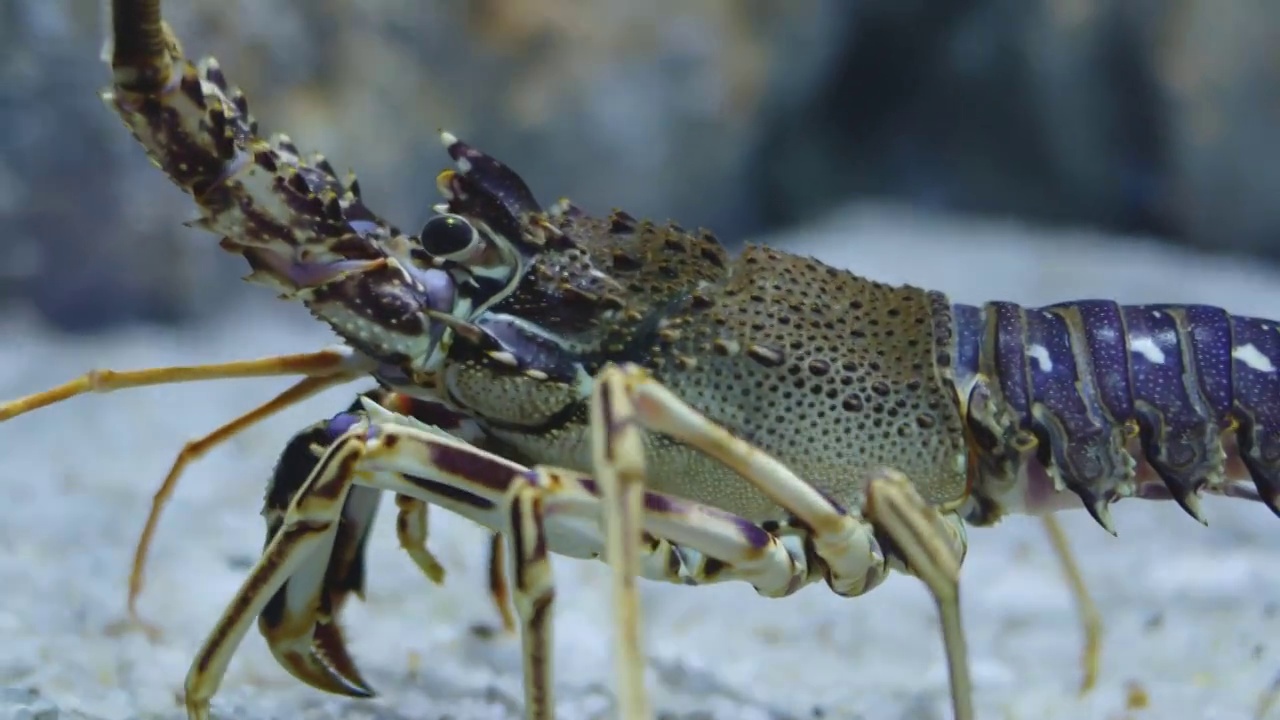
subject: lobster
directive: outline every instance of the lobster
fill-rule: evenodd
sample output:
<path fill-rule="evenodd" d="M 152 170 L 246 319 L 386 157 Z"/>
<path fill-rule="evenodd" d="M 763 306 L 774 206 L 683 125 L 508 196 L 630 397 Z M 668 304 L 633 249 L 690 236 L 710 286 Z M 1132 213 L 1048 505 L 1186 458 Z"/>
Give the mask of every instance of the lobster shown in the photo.
<path fill-rule="evenodd" d="M 619 210 L 598 218 L 564 200 L 544 208 L 513 169 L 444 131 L 440 137 L 455 166 L 436 179 L 444 201 L 418 234 L 406 234 L 366 207 L 354 176 L 342 179 L 322 156 L 305 157 L 286 136 L 261 137 L 243 94 L 227 82 L 214 59 L 191 63 L 161 16 L 159 0 L 113 0 L 112 87 L 102 95 L 154 161 L 200 207 L 199 227 L 220 236 L 222 248 L 246 259 L 252 281 L 300 303 L 344 341 L 333 349 L 214 365 L 91 372 L 69 383 L 0 405 L 0 421 L 88 392 L 219 378 L 302 376 L 282 394 L 183 450 L 156 498 L 131 575 L 130 609 L 141 587 L 141 565 L 160 509 L 184 465 L 224 439 L 321 390 L 369 377 L 379 384 L 350 407 L 299 432 L 283 451 L 266 495 L 267 540 L 260 558 L 195 657 L 185 684 L 188 717 L 204 720 L 230 658 L 255 619 L 279 664 L 298 679 L 326 692 L 371 696 L 335 622 L 346 599 L 362 587 L 370 522 L 382 491 L 396 495 L 400 543 L 428 577 L 439 581 L 443 571 L 425 547 L 429 504 L 455 512 L 494 531 L 493 568 L 507 564 L 523 653 L 526 717 L 554 718 L 550 642 L 555 591 L 549 555 L 604 559 L 611 568 L 619 716 L 631 720 L 653 716 L 644 685 L 637 577 L 684 584 L 744 581 L 765 597 L 785 597 L 820 581 L 842 597 L 864 595 L 896 570 L 920 578 L 937 603 L 956 720 L 973 720 L 973 698 L 957 583 L 969 526 L 989 527 L 1011 512 L 1041 515 L 1060 541 L 1049 513 L 1079 507 L 1114 534 L 1108 507 L 1124 497 L 1171 500 L 1203 523 L 1199 497 L 1208 494 L 1255 500 L 1280 515 L 1280 341 L 1275 323 L 1198 305 L 1138 305 L 1091 300 L 1029 308 L 1006 302 L 960 305 L 939 292 L 880 283 L 808 258 L 757 245 L 732 256 L 711 232 L 639 220 Z M 1086 689 L 1096 666 L 1098 621 L 1063 543 L 1057 543 L 1086 619 Z"/>

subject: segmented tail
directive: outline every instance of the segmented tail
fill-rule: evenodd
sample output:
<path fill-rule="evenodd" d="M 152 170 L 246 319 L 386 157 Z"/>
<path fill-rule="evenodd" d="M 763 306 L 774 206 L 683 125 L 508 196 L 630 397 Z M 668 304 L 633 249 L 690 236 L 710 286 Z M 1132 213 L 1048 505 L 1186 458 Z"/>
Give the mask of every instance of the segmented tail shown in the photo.
<path fill-rule="evenodd" d="M 956 374 L 975 462 L 975 523 L 990 519 L 1013 507 L 1034 512 L 1051 508 L 1053 492 L 1062 488 L 1072 491 L 1101 525 L 1114 533 L 1108 505 L 1121 497 L 1170 498 L 1203 523 L 1198 495 L 1208 493 L 1262 500 L 1280 516 L 1280 329 L 1274 321 L 1232 315 L 1220 308 L 1201 305 L 1122 305 L 1106 300 L 1083 300 L 1030 309 L 1006 302 L 954 306 Z M 1250 478 L 1256 491 L 1241 484 Z"/>

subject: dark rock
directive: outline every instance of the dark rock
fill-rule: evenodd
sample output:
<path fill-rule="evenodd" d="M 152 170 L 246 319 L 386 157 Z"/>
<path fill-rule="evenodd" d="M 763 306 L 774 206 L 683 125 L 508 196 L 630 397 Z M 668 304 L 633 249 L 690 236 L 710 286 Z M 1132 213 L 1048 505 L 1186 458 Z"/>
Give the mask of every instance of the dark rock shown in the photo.
<path fill-rule="evenodd" d="M 1280 141 L 1276 112 L 1280 83 L 1271 39 L 1280 28 L 1280 7 L 1237 0 L 1115 3 L 1075 0 L 1027 3 L 1016 0 L 962 0 L 943 4 L 917 2 L 865 4 L 854 33 L 832 71 L 830 82 L 797 112 L 779 119 L 759 148 L 755 176 L 765 180 L 758 192 L 768 226 L 777 227 L 809 219 L 858 196 L 895 197 L 929 208 L 1015 216 L 1036 221 L 1153 234 L 1194 245 L 1280 257 L 1280 217 L 1272 201 L 1280 190 Z"/>

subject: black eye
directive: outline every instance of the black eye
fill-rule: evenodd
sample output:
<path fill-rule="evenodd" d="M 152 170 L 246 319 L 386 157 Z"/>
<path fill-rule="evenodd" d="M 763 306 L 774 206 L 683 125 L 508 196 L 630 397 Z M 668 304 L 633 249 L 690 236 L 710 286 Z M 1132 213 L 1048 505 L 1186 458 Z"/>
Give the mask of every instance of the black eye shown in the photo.
<path fill-rule="evenodd" d="M 427 221 L 422 230 L 420 240 L 425 250 L 433 256 L 447 256 L 466 250 L 472 243 L 475 238 L 475 232 L 472 226 L 462 218 L 454 215 L 439 215 Z"/>

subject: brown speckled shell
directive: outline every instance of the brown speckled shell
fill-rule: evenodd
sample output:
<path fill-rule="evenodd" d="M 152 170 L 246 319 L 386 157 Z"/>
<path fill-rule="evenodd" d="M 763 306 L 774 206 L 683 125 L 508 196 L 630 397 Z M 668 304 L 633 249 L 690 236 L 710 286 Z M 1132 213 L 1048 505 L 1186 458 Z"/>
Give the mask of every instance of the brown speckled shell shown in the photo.
<path fill-rule="evenodd" d="M 939 350 L 947 347 L 945 333 L 939 337 L 930 295 L 920 289 L 879 284 L 809 259 L 768 248 L 750 247 L 733 259 L 712 235 L 638 221 L 617 212 L 609 218 L 561 217 L 558 224 L 586 255 L 596 275 L 575 274 L 567 264 L 547 257 L 540 281 L 532 279 L 500 310 L 528 312 L 535 321 L 537 307 L 554 308 L 552 326 L 595 352 L 584 364 L 589 372 L 606 362 L 640 362 L 686 401 L 739 436 L 775 455 L 817 488 L 848 507 L 862 504 L 862 478 L 879 465 L 905 471 L 929 502 L 947 505 L 965 494 L 965 446 L 959 411 L 938 367 Z M 561 414 L 552 427 L 544 424 L 571 393 L 525 378 L 500 382 L 482 368 L 474 368 L 467 402 L 482 416 L 511 421 L 534 395 L 549 400 L 527 419 L 544 425 L 529 434 L 509 427 L 494 432 L 528 461 L 589 469 L 584 408 Z M 755 520 L 783 520 L 774 503 L 728 470 L 661 437 L 650 436 L 650 487 L 730 510 Z M 583 306 L 586 323 L 565 323 L 567 295 Z"/>

